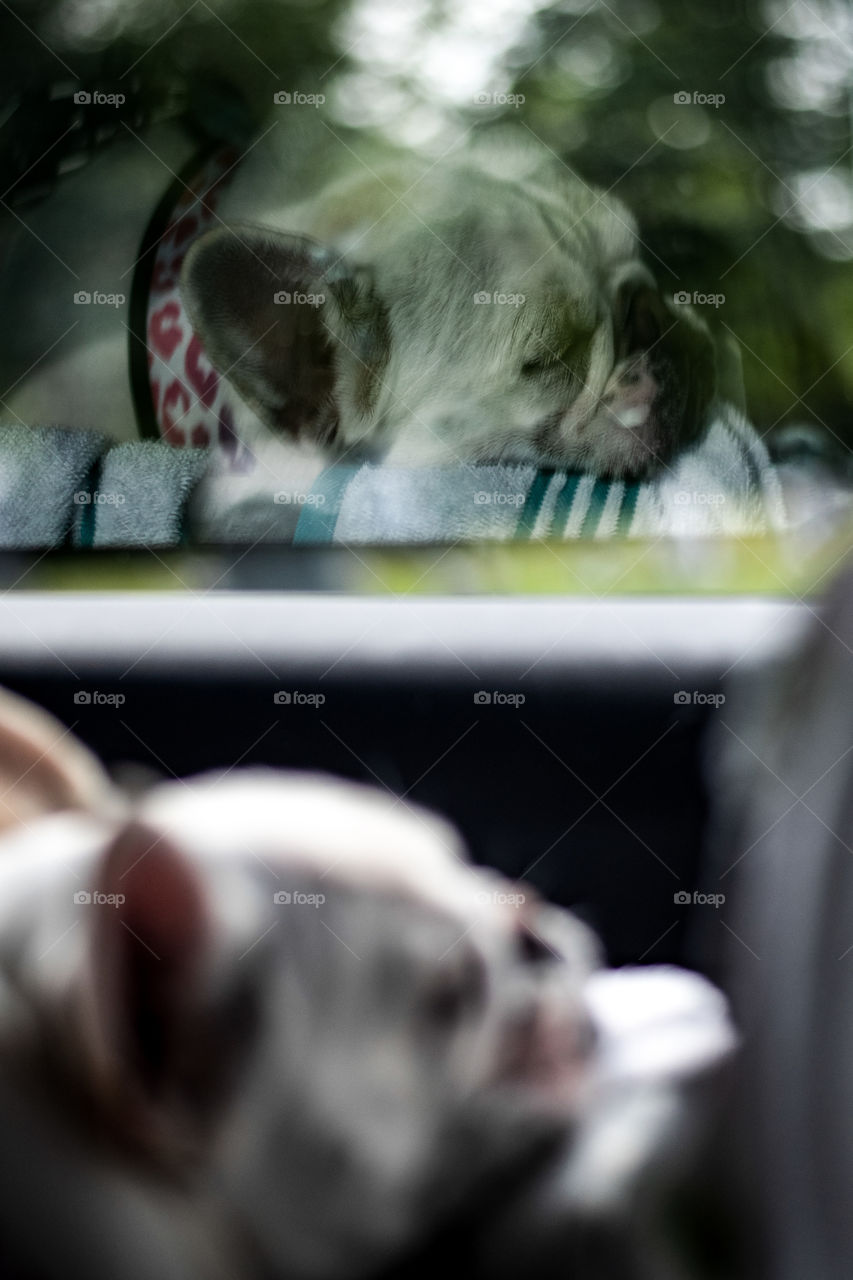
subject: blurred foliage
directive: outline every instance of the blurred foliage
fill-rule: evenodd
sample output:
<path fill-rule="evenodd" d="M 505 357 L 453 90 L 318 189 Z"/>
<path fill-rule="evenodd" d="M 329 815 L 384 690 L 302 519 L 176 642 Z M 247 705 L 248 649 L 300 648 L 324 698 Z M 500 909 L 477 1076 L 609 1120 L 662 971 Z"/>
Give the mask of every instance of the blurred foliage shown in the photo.
<path fill-rule="evenodd" d="M 3 6 L 0 15 L 0 72 L 5 102 L 11 106 L 23 98 L 31 109 L 16 116 L 15 129 L 45 132 L 46 96 L 60 97 L 70 88 L 96 89 L 105 93 L 123 92 L 128 100 L 118 112 L 111 106 L 101 114 L 104 126 L 124 115 L 129 121 L 180 115 L 200 134 L 230 141 L 242 140 L 259 128 L 270 109 L 275 90 L 320 79 L 341 56 L 333 35 L 335 21 L 346 0 L 250 0 L 64 0 L 17 1 Z"/>

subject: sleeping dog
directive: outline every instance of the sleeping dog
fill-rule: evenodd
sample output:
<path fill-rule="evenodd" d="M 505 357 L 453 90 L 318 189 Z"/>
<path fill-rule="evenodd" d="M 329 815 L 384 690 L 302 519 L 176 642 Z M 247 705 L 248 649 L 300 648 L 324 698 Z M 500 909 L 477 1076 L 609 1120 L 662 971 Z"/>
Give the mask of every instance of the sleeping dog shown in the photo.
<path fill-rule="evenodd" d="M 300 130 L 274 127 L 244 159 L 223 152 L 200 164 L 174 130 L 165 129 L 112 146 L 9 230 L 1 290 L 15 301 L 15 318 L 0 356 L 0 392 L 6 411 L 23 422 L 90 426 L 121 439 L 156 432 L 178 445 L 217 444 L 234 455 L 274 436 L 324 459 L 366 456 L 404 465 L 515 461 L 585 470 L 606 477 L 640 477 L 653 472 L 703 435 L 714 390 L 714 354 L 708 332 L 687 306 L 671 304 L 640 259 L 635 221 L 618 200 L 590 187 L 535 144 L 471 142 L 436 161 L 341 143 L 320 121 Z"/>
<path fill-rule="evenodd" d="M 499 1271 L 530 1225 L 532 1248 L 555 1239 L 554 1274 L 562 1274 L 572 1215 L 615 1220 L 631 1185 L 673 1137 L 672 1080 L 702 1074 L 731 1048 L 724 1010 L 699 978 L 637 971 L 624 999 L 630 1036 L 614 1034 L 620 977 L 599 972 L 595 941 L 575 918 L 466 863 L 457 836 L 444 822 L 368 789 L 314 777 L 255 770 L 161 785 L 133 806 L 117 795 L 84 749 L 37 709 L 4 695 L 0 709 L 0 1112 L 7 1141 L 0 1164 L 0 1263 L 9 1277 L 223 1280 L 343 1280 L 375 1273 L 416 1247 L 428 1234 L 526 1169 L 537 1175 L 511 1215 L 512 1235 L 488 1269 Z M 543 1178 L 545 1163 L 569 1140 L 578 1155 L 559 1159 L 558 1176 Z"/>

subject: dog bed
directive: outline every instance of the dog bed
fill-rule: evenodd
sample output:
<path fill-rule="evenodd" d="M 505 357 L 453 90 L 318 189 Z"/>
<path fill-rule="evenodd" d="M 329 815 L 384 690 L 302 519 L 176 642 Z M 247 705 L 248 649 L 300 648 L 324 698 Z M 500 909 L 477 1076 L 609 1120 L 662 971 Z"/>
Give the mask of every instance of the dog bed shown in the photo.
<path fill-rule="evenodd" d="M 406 545 L 442 542 L 631 537 L 761 535 L 786 527 L 784 504 L 778 476 L 757 433 L 733 409 L 724 410 L 698 445 L 649 482 L 603 481 L 592 476 L 518 465 L 469 465 L 422 469 L 345 463 L 329 466 L 300 488 L 292 471 L 276 475 L 268 466 L 234 468 L 228 459 L 205 449 L 179 449 L 153 440 L 110 446 L 106 438 L 94 432 L 55 427 L 0 427 L 0 548 L 176 546 L 186 542 L 219 543 L 290 542 L 303 545 Z"/>

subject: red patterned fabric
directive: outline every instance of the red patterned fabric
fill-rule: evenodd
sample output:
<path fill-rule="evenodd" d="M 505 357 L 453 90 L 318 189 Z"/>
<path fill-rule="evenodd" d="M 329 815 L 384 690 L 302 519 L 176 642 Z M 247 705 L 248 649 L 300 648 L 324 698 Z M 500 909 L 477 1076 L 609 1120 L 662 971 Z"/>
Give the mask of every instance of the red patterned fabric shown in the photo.
<path fill-rule="evenodd" d="M 236 458 L 241 451 L 234 431 L 236 394 L 210 364 L 199 337 L 193 332 L 179 292 L 180 269 L 189 246 L 202 232 L 222 224 L 216 214 L 216 206 L 237 159 L 233 152 L 223 151 L 210 158 L 180 196 L 155 252 L 146 326 L 149 376 L 155 415 L 163 440 L 177 447 L 217 446 Z"/>

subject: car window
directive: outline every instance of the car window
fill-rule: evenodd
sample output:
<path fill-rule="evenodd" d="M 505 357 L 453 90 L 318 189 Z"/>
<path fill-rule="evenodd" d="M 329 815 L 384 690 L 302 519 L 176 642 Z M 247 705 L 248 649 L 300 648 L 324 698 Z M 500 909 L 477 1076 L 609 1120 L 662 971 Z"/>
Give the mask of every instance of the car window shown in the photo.
<path fill-rule="evenodd" d="M 19 556 L 5 571 L 7 582 L 50 583 L 304 585 L 360 590 L 660 591 L 690 589 L 799 592 L 821 580 L 847 546 L 850 508 L 851 256 L 847 11 L 840 7 L 751 3 L 736 10 L 640 0 L 436 4 L 359 0 L 314 6 L 258 0 L 212 7 L 66 0 L 2 16 L 4 82 L 0 390 L 0 547 Z"/>

